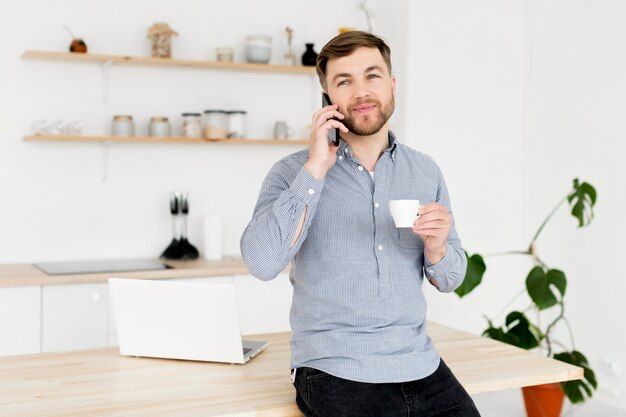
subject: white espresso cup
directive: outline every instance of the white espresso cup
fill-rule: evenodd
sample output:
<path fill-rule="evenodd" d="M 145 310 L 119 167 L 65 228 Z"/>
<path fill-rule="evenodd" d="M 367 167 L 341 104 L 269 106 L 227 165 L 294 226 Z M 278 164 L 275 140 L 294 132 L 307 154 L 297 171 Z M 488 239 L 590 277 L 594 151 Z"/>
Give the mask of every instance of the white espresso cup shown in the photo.
<path fill-rule="evenodd" d="M 420 203 L 419 200 L 390 200 L 389 205 L 390 211 L 397 228 L 412 228 L 414 222 L 419 216 Z"/>

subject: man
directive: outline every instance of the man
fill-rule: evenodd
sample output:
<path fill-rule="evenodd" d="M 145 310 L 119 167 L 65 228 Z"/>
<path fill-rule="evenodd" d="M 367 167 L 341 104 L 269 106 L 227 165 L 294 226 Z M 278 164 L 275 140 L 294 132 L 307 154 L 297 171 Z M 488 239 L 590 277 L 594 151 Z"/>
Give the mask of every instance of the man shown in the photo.
<path fill-rule="evenodd" d="M 470 397 L 439 356 L 426 332 L 426 303 L 421 288 L 424 274 L 439 291 L 450 292 L 460 285 L 465 275 L 466 260 L 450 211 L 450 200 L 442 172 L 431 158 L 399 143 L 388 129 L 388 120 L 395 108 L 396 79 L 391 74 L 390 50 L 384 41 L 369 33 L 354 31 L 338 35 L 323 48 L 317 60 L 317 71 L 321 85 L 334 104 L 323 108 L 313 114 L 309 149 L 289 155 L 275 164 L 265 179 L 251 220 L 241 237 L 241 249 L 244 261 L 253 275 L 262 280 L 272 280 L 292 261 L 290 280 L 294 288 L 290 318 L 292 330 L 292 375 L 297 394 L 296 403 L 305 417 L 479 416 Z M 423 205 L 412 228 L 396 228 L 389 209 L 389 201 L 396 199 L 418 199 Z M 332 128 L 340 129 L 341 139 L 338 146 L 327 140 Z"/>

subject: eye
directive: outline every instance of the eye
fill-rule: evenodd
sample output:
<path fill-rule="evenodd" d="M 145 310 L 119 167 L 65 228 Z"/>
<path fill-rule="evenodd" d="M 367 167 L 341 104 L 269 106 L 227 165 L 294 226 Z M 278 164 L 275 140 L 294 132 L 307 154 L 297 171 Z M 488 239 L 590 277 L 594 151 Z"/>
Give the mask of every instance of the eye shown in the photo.
<path fill-rule="evenodd" d="M 370 79 L 376 78 L 380 78 L 381 77 L 377 74 L 369 74 L 368 77 Z"/>
<path fill-rule="evenodd" d="M 339 86 L 348 85 L 349 81 L 347 80 L 343 80 L 341 81 L 336 85 Z"/>

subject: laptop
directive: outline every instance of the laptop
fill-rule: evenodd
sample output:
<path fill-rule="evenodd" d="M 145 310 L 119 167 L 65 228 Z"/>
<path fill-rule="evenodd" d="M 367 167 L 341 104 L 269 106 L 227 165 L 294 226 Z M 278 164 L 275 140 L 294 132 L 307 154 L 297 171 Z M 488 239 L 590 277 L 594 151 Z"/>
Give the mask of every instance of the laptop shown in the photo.
<path fill-rule="evenodd" d="M 141 279 L 112 278 L 108 280 L 115 323 L 117 329 L 120 355 L 244 364 L 268 346 L 268 342 L 242 340 L 234 284 Z"/>

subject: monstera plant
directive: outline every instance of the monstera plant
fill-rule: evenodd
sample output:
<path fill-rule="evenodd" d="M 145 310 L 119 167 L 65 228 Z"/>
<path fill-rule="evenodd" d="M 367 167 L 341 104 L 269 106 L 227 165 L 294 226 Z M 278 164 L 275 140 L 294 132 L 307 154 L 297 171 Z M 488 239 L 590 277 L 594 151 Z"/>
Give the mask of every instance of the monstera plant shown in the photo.
<path fill-rule="evenodd" d="M 533 266 L 526 278 L 525 287 L 517 296 L 527 293 L 530 299 L 530 306 L 523 311 L 509 311 L 500 327 L 491 319 L 486 317 L 488 328 L 483 332 L 484 336 L 528 350 L 538 348 L 555 359 L 581 367 L 584 371 L 583 379 L 561 383 L 563 391 L 572 403 L 579 403 L 592 396 L 593 390 L 597 388 L 596 377 L 585 356 L 574 347 L 573 336 L 571 327 L 565 316 L 565 297 L 567 285 L 567 279 L 564 272 L 547 264 L 537 255 L 535 243 L 548 222 L 561 206 L 567 202 L 570 206 L 572 215 L 578 220 L 578 228 L 589 226 L 593 218 L 593 208 L 596 202 L 596 192 L 594 187 L 587 183 L 574 178 L 572 189 L 556 206 L 539 227 L 526 250 L 510 251 L 491 255 L 527 255 L 533 260 Z M 477 288 L 481 282 L 486 269 L 484 257 L 477 253 L 470 256 L 466 253 L 468 264 L 465 281 L 456 291 L 461 298 Z M 537 320 L 547 309 L 558 309 L 556 317 L 543 328 L 533 323 L 526 313 L 533 312 Z M 555 326 L 561 322 L 565 323 L 570 335 L 571 349 L 553 337 Z"/>

